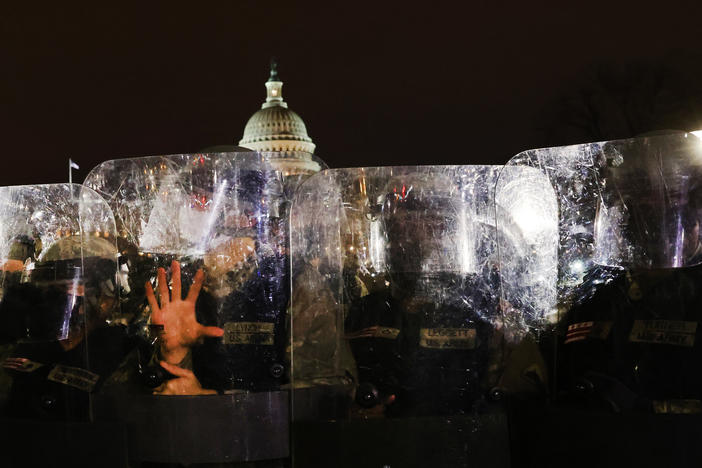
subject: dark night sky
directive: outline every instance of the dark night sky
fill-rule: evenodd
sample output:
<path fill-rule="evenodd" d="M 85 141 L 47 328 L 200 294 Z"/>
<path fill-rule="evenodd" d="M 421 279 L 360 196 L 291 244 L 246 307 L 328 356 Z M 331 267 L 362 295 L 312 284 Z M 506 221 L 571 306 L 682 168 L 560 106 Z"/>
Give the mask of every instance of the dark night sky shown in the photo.
<path fill-rule="evenodd" d="M 657 6 L 608 2 L 513 2 L 467 2 L 459 8 L 440 2 L 427 2 L 415 8 L 408 3 L 317 3 L 232 1 L 132 6 L 67 6 L 61 1 L 45 7 L 31 2 L 8 2 L 0 8 L 0 124 L 4 165 L 0 173 L 0 185 L 66 181 L 66 160 L 69 156 L 80 163 L 79 181 L 99 161 L 120 157 L 189 152 L 213 145 L 238 141 L 248 118 L 263 102 L 270 55 L 278 56 L 286 101 L 304 118 L 319 155 L 332 167 L 399 164 L 502 163 L 521 149 L 586 141 L 594 134 L 625 138 L 633 130 L 620 122 L 617 106 L 648 117 L 634 126 L 639 131 L 662 127 L 698 126 L 697 105 L 702 78 L 702 7 L 660 2 Z M 564 111 L 570 117 L 584 110 L 599 115 L 605 129 L 563 130 Z M 607 70 L 614 98 L 581 91 L 599 86 L 590 71 L 599 66 Z M 645 82 L 631 98 L 623 99 L 639 81 Z M 657 116 L 675 114 L 678 120 Z"/>

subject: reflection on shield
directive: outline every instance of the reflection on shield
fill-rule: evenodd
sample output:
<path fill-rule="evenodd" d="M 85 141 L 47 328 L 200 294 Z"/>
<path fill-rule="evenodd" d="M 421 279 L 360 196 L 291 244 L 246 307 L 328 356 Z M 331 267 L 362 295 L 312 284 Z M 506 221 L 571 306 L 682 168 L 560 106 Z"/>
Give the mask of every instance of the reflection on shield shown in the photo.
<path fill-rule="evenodd" d="M 392 442 L 381 446 L 382 434 L 405 430 L 409 441 L 430 441 L 435 451 L 451 453 L 455 463 L 480 460 L 475 440 L 467 445 L 460 434 L 468 431 L 499 445 L 505 442 L 505 426 L 490 434 L 480 432 L 476 409 L 486 403 L 494 379 L 490 369 L 502 334 L 495 329 L 501 321 L 493 195 L 499 167 L 487 166 L 347 168 L 324 171 L 302 185 L 293 202 L 291 218 L 291 255 L 293 259 L 292 302 L 293 432 L 301 466 L 313 456 L 308 443 L 318 433 L 333 434 L 340 443 L 353 432 L 353 443 L 371 447 L 365 456 L 402 462 Z M 432 464 L 420 448 L 403 446 L 425 464 Z M 332 442 L 323 452 L 333 459 L 342 449 Z M 420 416 L 425 427 L 411 424 Z M 486 412 L 499 419 L 494 409 Z"/>

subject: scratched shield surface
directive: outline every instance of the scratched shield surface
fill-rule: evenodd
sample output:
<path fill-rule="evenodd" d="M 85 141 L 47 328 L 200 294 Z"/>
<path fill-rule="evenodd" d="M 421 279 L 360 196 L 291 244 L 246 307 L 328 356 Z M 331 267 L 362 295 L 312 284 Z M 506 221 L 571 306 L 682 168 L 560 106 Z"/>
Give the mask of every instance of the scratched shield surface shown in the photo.
<path fill-rule="evenodd" d="M 122 299 L 122 312 L 134 343 L 125 371 L 114 378 L 116 384 L 129 380 L 134 372 L 141 386 L 123 394 L 129 398 L 102 399 L 99 410 L 103 417 L 120 419 L 140 427 L 133 437 L 131 450 L 142 459 L 167 462 L 216 462 L 236 459 L 244 461 L 263 456 L 254 447 L 264 446 L 254 438 L 267 431 L 279 442 L 271 446 L 270 457 L 277 458 L 287 456 L 287 437 L 277 433 L 287 430 L 287 397 L 281 392 L 290 379 L 285 353 L 288 342 L 285 321 L 290 292 L 289 221 L 290 197 L 299 183 L 312 171 L 286 168 L 288 154 L 250 152 L 230 153 L 198 153 L 111 160 L 94 168 L 83 183 L 105 199 L 115 213 L 121 270 L 128 286 Z M 183 394 L 220 393 L 220 398 L 155 400 L 138 397 L 153 392 L 170 392 L 176 376 L 158 363 L 174 349 L 188 351 L 176 366 L 193 374 L 196 384 Z M 178 316 L 190 325 L 179 327 L 159 292 L 158 269 L 163 268 L 171 303 L 174 287 L 180 278 L 183 301 L 192 303 Z M 215 435 L 206 430 L 195 443 L 183 443 L 183 436 L 172 429 L 182 424 L 218 427 Z M 251 425 L 249 429 L 231 426 L 240 418 L 231 415 L 232 396 L 247 393 L 254 395 L 241 400 L 248 403 L 237 409 Z M 169 348 L 173 330 L 195 330 L 200 335 Z M 211 405 L 201 411 L 222 414 L 217 421 L 204 422 L 194 409 L 198 405 Z M 188 294 L 199 269 L 204 273 L 203 287 L 195 297 Z M 159 315 L 146 299 L 148 284 L 155 290 Z M 181 273 L 174 275 L 174 261 Z M 312 156 L 320 168 L 325 164 Z M 198 330 L 208 326 L 209 334 Z"/>
<path fill-rule="evenodd" d="M 288 215 L 290 194 L 307 173 L 282 171 L 276 163 L 280 155 L 273 153 L 242 152 L 238 153 L 201 153 L 114 160 L 103 163 L 89 174 L 84 184 L 100 193 L 114 210 L 117 222 L 118 240 L 124 271 L 129 281 L 130 290 L 123 306 L 129 309 L 136 333 L 142 334 L 145 340 L 153 340 L 154 328 L 150 322 L 150 308 L 146 305 L 144 283 L 156 283 L 157 267 L 167 269 L 167 280 L 172 287 L 171 265 L 174 260 L 181 264 L 183 292 L 185 296 L 197 270 L 202 269 L 205 274 L 204 286 L 198 298 L 197 317 L 200 324 L 224 329 L 223 338 L 205 338 L 204 342 L 192 348 L 192 367 L 203 387 L 221 390 L 263 390 L 281 387 L 287 379 L 284 351 L 286 346 L 284 320 L 289 294 Z"/>
<path fill-rule="evenodd" d="M 117 276 L 117 255 L 114 217 L 107 203 L 94 191 L 76 184 L 54 184 L 47 185 L 0 187 L 0 334 L 2 338 L 2 386 L 0 390 L 4 413 L 24 418 L 53 419 L 82 419 L 88 416 L 89 394 L 98 380 L 88 370 L 85 337 L 92 331 L 110 327 L 119 316 Z M 68 388 L 82 387 L 82 394 L 73 401 Z M 61 366 L 70 370 L 62 374 Z"/>
<path fill-rule="evenodd" d="M 499 171 L 499 166 L 421 166 L 417 167 L 376 167 L 326 170 L 304 181 L 294 198 L 291 219 L 292 297 L 291 301 L 293 413 L 294 439 L 301 444 L 300 453 L 305 453 L 305 438 L 323 426 L 330 435 L 345 430 L 371 433 L 396 431 L 395 425 L 430 417 L 440 425 L 456 416 L 455 435 L 464 430 L 470 433 L 481 425 L 475 409 L 487 404 L 495 380 L 500 344 L 504 339 L 499 301 L 499 277 L 493 190 Z M 452 435 L 439 444 L 460 453 L 458 460 L 466 455 Z M 409 431 L 418 448 L 424 446 L 425 429 L 415 428 Z M 378 444 L 382 437 L 375 437 L 372 452 L 381 456 L 396 449 Z M 298 464 L 308 460 L 302 454 Z"/>
<path fill-rule="evenodd" d="M 577 394 L 576 400 L 583 401 L 597 397 L 607 402 L 607 410 L 641 406 L 650 410 L 655 406 L 677 407 L 668 400 L 674 395 L 699 399 L 700 384 L 691 369 L 700 362 L 696 349 L 698 289 L 696 275 L 701 260 L 699 234 L 702 146 L 694 134 L 674 133 L 639 138 L 525 151 L 510 160 L 501 173 L 496 187 L 498 238 L 503 299 L 510 311 L 541 344 L 542 351 L 553 358 L 549 363 L 554 393 Z M 501 245 L 512 242 L 498 226 L 515 225 L 520 233 L 522 255 L 514 257 Z M 632 395 L 623 399 L 605 388 L 620 388 L 618 395 Z"/>

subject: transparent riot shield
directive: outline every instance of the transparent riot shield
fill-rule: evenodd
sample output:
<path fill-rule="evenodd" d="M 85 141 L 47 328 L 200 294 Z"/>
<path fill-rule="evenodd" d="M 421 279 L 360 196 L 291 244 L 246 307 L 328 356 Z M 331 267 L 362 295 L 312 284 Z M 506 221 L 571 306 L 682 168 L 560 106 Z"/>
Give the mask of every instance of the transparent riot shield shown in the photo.
<path fill-rule="evenodd" d="M 295 466 L 450 466 L 483 460 L 497 467 L 507 462 L 506 429 L 493 401 L 493 359 L 499 359 L 500 319 L 493 194 L 498 168 L 494 166 L 344 168 L 324 171 L 304 182 L 294 197 L 291 218 L 292 297 L 291 306 L 291 344 L 293 403 L 293 462 Z"/>
<path fill-rule="evenodd" d="M 124 315 L 138 345 L 133 366 L 141 377 L 141 388 L 102 400 L 95 414 L 101 418 L 128 420 L 136 429 L 130 436 L 130 457 L 136 460 L 177 463 L 213 463 L 281 459 L 288 456 L 288 395 L 284 387 L 290 379 L 285 353 L 287 344 L 285 319 L 289 298 L 288 195 L 305 174 L 286 174 L 270 161 L 273 156 L 251 152 L 243 153 L 191 154 L 116 160 L 103 163 L 90 173 L 84 184 L 100 193 L 112 207 L 116 215 L 121 264 L 129 286 L 123 305 Z"/>
<path fill-rule="evenodd" d="M 512 425 L 523 442 L 524 453 L 539 437 L 556 439 L 564 457 L 575 440 L 561 440 L 569 430 L 547 434 L 536 429 L 535 421 L 547 421 L 551 429 L 572 424 L 573 411 L 586 411 L 590 414 L 624 413 L 641 415 L 700 412 L 702 396 L 702 381 L 695 370 L 702 362 L 698 341 L 700 248 L 699 230 L 702 147 L 698 139 L 686 133 L 676 134 L 527 151 L 513 157 L 500 174 L 496 189 L 498 237 L 503 301 L 509 305 L 511 315 L 524 324 L 524 334 L 534 337 L 550 368 L 551 394 L 555 408 L 565 408 L 555 416 L 531 415 L 520 431 L 518 422 Z M 672 420 L 642 419 L 634 425 L 629 419 L 595 420 L 584 418 L 580 422 L 595 446 L 605 446 L 623 432 L 638 443 L 652 439 L 651 447 L 678 430 L 669 425 Z M 513 238 L 523 238 L 523 247 L 510 252 Z M 639 454 L 645 463 L 657 456 L 646 449 Z M 634 460 L 614 446 L 610 450 L 630 462 Z M 656 426 L 662 431 L 644 429 Z"/>
<path fill-rule="evenodd" d="M 107 343 L 125 344 L 124 329 L 114 324 L 119 318 L 119 284 L 117 274 L 117 255 L 114 216 L 105 201 L 93 191 L 78 185 L 57 184 L 0 188 L 0 334 L 2 338 L 2 395 L 3 460 L 11 466 L 84 461 L 86 443 L 102 447 L 109 441 L 98 442 L 90 434 L 119 439 L 113 432 L 82 424 L 91 421 L 91 406 L 94 395 L 109 390 L 111 378 L 126 357 L 125 349 Z M 107 449 L 103 452 L 118 460 L 122 453 Z"/>

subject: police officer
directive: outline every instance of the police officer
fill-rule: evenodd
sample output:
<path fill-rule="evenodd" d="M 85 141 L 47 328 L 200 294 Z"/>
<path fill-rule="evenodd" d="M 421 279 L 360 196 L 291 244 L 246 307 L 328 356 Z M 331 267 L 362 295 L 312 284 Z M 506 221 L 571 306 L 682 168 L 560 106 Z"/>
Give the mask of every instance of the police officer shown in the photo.
<path fill-rule="evenodd" d="M 266 391 L 279 389 L 287 380 L 289 373 L 285 365 L 286 334 L 285 319 L 289 296 L 290 280 L 287 229 L 282 229 L 277 210 L 279 182 L 274 171 L 240 170 L 236 175 L 236 183 L 230 194 L 237 208 L 227 211 L 220 236 L 215 236 L 204 259 L 207 277 L 197 319 L 205 326 L 222 329 L 222 335 L 206 337 L 201 345 L 193 349 L 193 367 L 203 386 L 222 392 L 236 390 Z"/>
<path fill-rule="evenodd" d="M 561 368 L 561 386 L 569 401 L 591 407 L 603 408 L 611 411 L 698 412 L 702 410 L 702 377 L 698 371 L 702 358 L 699 321 L 702 301 L 699 233 L 701 172 L 693 153 L 669 153 L 664 160 L 648 151 L 646 140 L 640 140 L 640 149 L 622 162 L 610 162 L 603 171 L 603 186 L 599 204 L 595 233 L 595 265 L 587 274 L 561 324 L 560 336 L 562 352 L 558 364 Z"/>
<path fill-rule="evenodd" d="M 345 323 L 346 335 L 357 363 L 360 383 L 355 400 L 362 406 L 385 405 L 385 414 L 391 416 L 457 414 L 470 411 L 474 402 L 482 397 L 491 325 L 487 317 L 496 311 L 496 285 L 489 286 L 490 279 L 481 268 L 482 263 L 476 259 L 478 229 L 472 224 L 460 232 L 458 216 L 465 216 L 467 207 L 461 199 L 449 193 L 450 181 L 444 179 L 432 180 L 431 175 L 422 174 L 403 180 L 391 180 L 383 208 L 382 217 L 387 235 L 387 259 L 390 286 L 380 291 L 371 292 L 352 305 Z M 476 243 L 465 247 L 470 258 L 461 258 L 459 244 L 472 238 Z"/>
<path fill-rule="evenodd" d="M 14 240 L 11 245 L 6 259 L 0 267 L 0 304 L 3 299 L 4 292 L 9 289 L 17 286 L 21 281 L 24 270 L 27 263 L 35 260 L 35 255 L 41 248 L 41 243 L 27 235 L 19 235 Z M 7 327 L 7 323 L 0 321 L 4 325 L 0 325 L 0 362 L 4 362 L 11 354 L 14 349 L 14 338 Z M 6 398 L 11 387 L 12 378 L 3 370 L 0 370 L 0 405 L 4 406 Z"/>
<path fill-rule="evenodd" d="M 28 282 L 19 284 L 7 289 L 0 308 L 5 332 L 18 342 L 11 356 L 3 362 L 3 367 L 13 378 L 6 414 L 11 416 L 56 420 L 85 420 L 89 418 L 89 393 L 109 390 L 112 384 L 131 385 L 137 382 L 129 376 L 128 368 L 120 367 L 132 350 L 133 344 L 122 325 L 108 325 L 118 316 L 119 286 L 116 280 L 116 249 L 110 241 L 100 237 L 71 235 L 60 239 L 47 249 L 28 275 Z"/>

